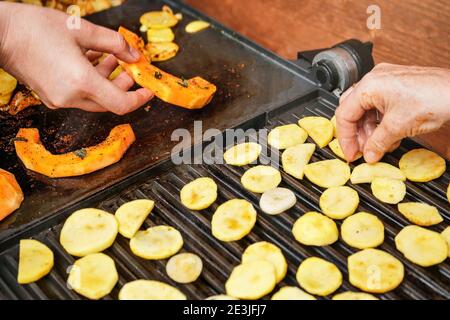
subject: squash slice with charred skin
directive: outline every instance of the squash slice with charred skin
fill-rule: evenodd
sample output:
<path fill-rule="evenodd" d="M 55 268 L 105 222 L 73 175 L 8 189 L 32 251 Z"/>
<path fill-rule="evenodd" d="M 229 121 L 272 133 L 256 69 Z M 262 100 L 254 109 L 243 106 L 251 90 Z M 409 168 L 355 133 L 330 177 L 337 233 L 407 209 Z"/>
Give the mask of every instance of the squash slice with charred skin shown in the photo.
<path fill-rule="evenodd" d="M 132 47 L 139 50 L 142 54 L 139 60 L 135 63 L 126 63 L 122 61 L 119 62 L 138 84 L 143 87 L 152 90 L 157 97 L 166 102 L 189 109 L 200 109 L 210 102 L 216 90 L 216 86 L 201 77 L 197 77 L 187 80 L 181 79 L 163 71 L 151 64 L 145 56 L 143 49 L 143 40 L 134 33 L 120 26 L 119 32 Z"/>
<path fill-rule="evenodd" d="M 131 126 L 127 124 L 117 126 L 112 129 L 108 137 L 102 142 L 97 145 L 76 151 L 63 154 L 55 155 L 50 153 L 41 142 L 38 129 L 32 128 L 20 129 L 16 137 L 15 145 L 16 153 L 27 169 L 37 172 L 52 178 L 70 177 L 82 175 L 90 173 L 106 167 L 119 161 L 132 143 L 135 141 L 135 136 Z"/>
<path fill-rule="evenodd" d="M 13 174 L 5 170 L 0 169 L 0 221 L 19 208 L 24 198 L 24 196 L 22 191 Z"/>

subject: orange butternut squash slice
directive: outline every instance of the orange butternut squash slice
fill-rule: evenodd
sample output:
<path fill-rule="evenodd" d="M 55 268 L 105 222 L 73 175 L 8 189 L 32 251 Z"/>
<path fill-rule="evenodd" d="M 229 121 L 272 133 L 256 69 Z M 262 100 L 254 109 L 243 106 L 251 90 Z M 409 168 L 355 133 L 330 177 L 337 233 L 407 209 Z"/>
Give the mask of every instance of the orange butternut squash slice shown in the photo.
<path fill-rule="evenodd" d="M 23 192 L 22 191 L 13 174 L 5 170 L 0 169 L 0 221 L 5 218 L 17 209 L 19 208 L 24 198 Z"/>
<path fill-rule="evenodd" d="M 32 128 L 20 129 L 16 137 L 15 145 L 16 153 L 27 169 L 37 172 L 49 177 L 54 178 L 69 177 L 82 175 L 90 173 L 106 167 L 119 161 L 130 146 L 135 140 L 135 136 L 131 126 L 127 124 L 117 126 L 112 129 L 108 137 L 102 142 L 97 145 L 90 147 L 63 154 L 55 155 L 50 153 L 41 142 L 38 129 Z"/>
<path fill-rule="evenodd" d="M 131 46 L 140 51 L 142 54 L 139 60 L 135 63 L 127 63 L 119 61 L 120 64 L 140 86 L 152 90 L 157 97 L 166 102 L 189 109 L 200 109 L 210 102 L 217 89 L 215 85 L 198 76 L 188 80 L 182 79 L 172 75 L 152 65 L 146 57 L 143 48 L 144 47 L 143 40 L 137 35 L 123 27 L 119 27 L 119 32 Z"/>

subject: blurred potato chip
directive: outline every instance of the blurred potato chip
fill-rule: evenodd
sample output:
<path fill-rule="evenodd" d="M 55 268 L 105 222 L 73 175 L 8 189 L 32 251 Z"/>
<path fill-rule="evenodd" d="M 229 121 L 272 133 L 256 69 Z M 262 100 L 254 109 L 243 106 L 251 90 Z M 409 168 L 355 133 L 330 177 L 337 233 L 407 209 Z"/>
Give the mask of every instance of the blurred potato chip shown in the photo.
<path fill-rule="evenodd" d="M 151 61 L 165 61 L 174 57 L 177 53 L 179 49 L 178 45 L 173 42 L 157 42 L 153 43 L 149 43 L 146 45 L 146 49 L 151 59 Z"/>
<path fill-rule="evenodd" d="M 404 181 L 406 180 L 404 173 L 399 169 L 387 163 L 381 162 L 373 164 L 363 163 L 355 167 L 352 172 L 350 179 L 352 184 L 366 183 L 370 183 L 376 178 L 387 178 L 399 180 Z"/>
<path fill-rule="evenodd" d="M 448 245 L 445 239 L 438 233 L 418 226 L 410 225 L 402 229 L 395 238 L 396 249 L 403 253 L 406 258 L 412 262 L 421 266 L 427 267 L 441 263 L 448 257 Z"/>
<path fill-rule="evenodd" d="M 270 166 L 263 165 L 259 165 L 249 169 L 245 172 L 241 178 L 241 182 L 244 187 L 248 190 L 257 193 L 263 193 L 269 190 L 273 189 L 277 187 L 281 181 L 281 176 L 280 172 L 276 169 Z"/>
<path fill-rule="evenodd" d="M 304 168 L 310 160 L 315 150 L 315 144 L 309 143 L 304 143 L 306 144 L 301 144 L 287 148 L 282 154 L 282 162 L 283 170 L 290 175 L 298 179 L 303 179 L 304 173 Z"/>
<path fill-rule="evenodd" d="M 173 32 L 170 28 L 163 28 L 161 29 L 148 29 L 147 32 L 147 39 L 149 43 L 164 43 L 171 42 L 174 40 L 175 36 Z"/>
<path fill-rule="evenodd" d="M 380 219 L 374 215 L 364 212 L 360 212 L 346 218 L 341 225 L 341 236 L 344 242 L 355 248 L 362 249 L 373 248 L 382 244 L 384 240 L 384 226 Z"/>
<path fill-rule="evenodd" d="M 297 220 L 294 224 L 292 230 L 295 239 L 302 244 L 316 246 L 324 246 L 332 244 L 338 240 L 339 234 L 336 224 L 333 220 L 317 212 L 307 212 L 299 218 Z"/>
<path fill-rule="evenodd" d="M 312 182 L 317 185 L 324 188 L 328 188 L 340 186 L 344 185 L 350 177 L 350 168 L 348 164 L 342 161 L 337 159 L 327 160 L 312 163 L 308 164 L 304 167 L 304 173 L 307 178 Z"/>
<path fill-rule="evenodd" d="M 209 27 L 211 25 L 207 22 L 199 20 L 198 20 L 197 21 L 193 21 L 187 24 L 185 28 L 185 31 L 188 33 L 195 33 L 205 29 Z"/>
<path fill-rule="evenodd" d="M 414 202 L 408 202 L 404 203 L 399 203 L 398 208 L 399 212 L 405 216 L 409 221 L 415 224 L 422 226 L 429 226 L 437 224 L 443 221 L 442 217 L 439 213 L 436 207 L 424 203 Z"/>
<path fill-rule="evenodd" d="M 398 287 L 403 280 L 404 276 L 404 268 L 402 263 L 397 259 L 388 253 L 384 251 L 376 249 L 364 249 L 353 254 L 348 257 L 348 266 L 349 280 L 352 285 L 364 291 L 372 293 L 385 293 Z"/>
<path fill-rule="evenodd" d="M 242 143 L 234 146 L 228 149 L 223 155 L 225 163 L 230 165 L 241 166 L 249 164 L 257 160 L 261 152 L 262 148 L 259 144 L 252 142 L 245 142 L 247 143 Z"/>
<path fill-rule="evenodd" d="M 396 204 L 403 200 L 406 194 L 406 186 L 404 182 L 400 180 L 398 180 L 387 178 L 375 178 L 371 184 L 371 189 L 374 196 L 379 200 L 386 203 L 391 204 Z"/>
<path fill-rule="evenodd" d="M 310 116 L 302 118 L 298 122 L 299 126 L 302 127 L 320 148 L 327 146 L 332 139 L 334 130 L 333 125 L 329 120 L 323 117 Z"/>
<path fill-rule="evenodd" d="M 353 214 L 357 208 L 359 204 L 359 197 L 357 192 L 351 188 L 347 186 L 339 186 L 327 189 L 323 192 L 319 200 L 319 204 L 321 209 L 324 214 L 333 219 L 343 219 Z"/>
<path fill-rule="evenodd" d="M 423 148 L 419 148 L 410 151 L 404 154 L 401 158 L 399 162 L 399 166 L 400 170 L 404 173 L 408 180 L 419 182 L 427 182 L 435 179 L 440 177 L 444 173 L 446 169 L 446 163 L 444 159 L 435 153 Z"/>
<path fill-rule="evenodd" d="M 326 296 L 336 291 L 342 285 L 342 274 L 338 268 L 332 263 L 317 257 L 311 257 L 304 260 L 299 267 L 296 274 L 296 278 L 301 287 L 311 294 L 315 294 L 321 296 Z"/>
<path fill-rule="evenodd" d="M 172 14 L 174 13 L 166 11 L 154 11 L 148 12 L 144 14 L 140 17 L 140 23 L 150 29 L 166 29 L 175 26 L 179 20 Z"/>
<path fill-rule="evenodd" d="M 295 124 L 287 124 L 289 125 L 284 125 L 276 127 L 269 132 L 268 137 L 268 144 L 280 150 L 288 148 L 305 142 L 308 136 L 306 131 Z"/>

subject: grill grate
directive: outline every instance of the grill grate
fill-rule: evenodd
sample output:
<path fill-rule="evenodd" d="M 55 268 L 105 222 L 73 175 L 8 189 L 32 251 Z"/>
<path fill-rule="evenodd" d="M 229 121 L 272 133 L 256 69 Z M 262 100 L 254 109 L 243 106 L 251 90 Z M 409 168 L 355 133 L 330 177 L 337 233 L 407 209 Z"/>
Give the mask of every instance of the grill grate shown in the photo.
<path fill-rule="evenodd" d="M 282 172 L 282 185 L 294 191 L 298 200 L 294 208 L 278 216 L 265 215 L 258 208 L 259 196 L 243 189 L 240 183 L 240 176 L 250 166 L 236 167 L 225 165 L 181 165 L 172 168 L 156 178 L 150 178 L 100 202 L 97 207 L 112 212 L 125 202 L 140 198 L 149 198 L 156 201 L 155 208 L 144 224 L 143 228 L 161 224 L 173 225 L 182 233 L 185 244 L 182 250 L 197 253 L 203 259 L 204 267 L 202 275 L 194 284 L 182 285 L 174 283 L 165 273 L 165 261 L 147 261 L 134 256 L 129 249 L 128 240 L 119 235 L 115 243 L 106 253 L 114 258 L 120 277 L 118 285 L 106 299 L 116 299 L 119 288 L 129 281 L 140 278 L 161 280 L 177 287 L 191 299 L 200 299 L 224 292 L 224 284 L 233 267 L 239 263 L 242 252 L 249 244 L 264 240 L 272 242 L 281 248 L 287 258 L 289 266 L 287 276 L 278 286 L 297 285 L 295 278 L 296 270 L 301 261 L 310 256 L 318 256 L 335 263 L 344 275 L 344 282 L 339 291 L 358 290 L 349 284 L 346 263 L 346 257 L 356 251 L 340 241 L 330 246 L 322 247 L 304 246 L 295 241 L 291 233 L 292 224 L 304 212 L 313 210 L 320 211 L 318 200 L 323 190 L 305 180 L 299 181 Z M 405 279 L 398 289 L 378 297 L 385 299 L 449 299 L 450 267 L 448 260 L 435 267 L 422 268 L 407 261 L 395 248 L 393 237 L 409 222 L 393 206 L 381 203 L 373 197 L 367 185 L 351 185 L 359 192 L 361 202 L 357 211 L 367 211 L 378 215 L 385 225 L 385 242 L 379 247 L 403 261 L 405 268 Z M 16 283 L 18 251 L 17 245 L 0 254 L 0 298 L 17 299 L 82 299 L 77 294 L 67 288 L 65 282 L 67 278 L 67 269 L 75 260 L 59 246 L 58 238 L 62 224 L 58 224 L 38 234 L 34 238 L 46 243 L 55 252 L 55 267 L 48 276 L 34 284 L 21 286 Z M 229 243 L 220 242 L 211 235 L 210 226 L 211 217 L 219 204 L 233 198 L 243 198 L 249 200 L 259 212 L 257 223 L 251 233 L 240 241 Z M 422 201 L 436 206 L 445 219 L 443 224 L 430 228 L 440 232 L 449 224 L 450 214 L 445 192 L 450 176 L 448 171 L 440 178 L 432 182 L 419 184 L 407 182 L 407 195 L 405 200 Z M 193 212 L 182 206 L 179 197 L 179 191 L 187 182 L 202 176 L 212 177 L 218 185 L 219 195 L 217 201 L 209 208 L 200 212 Z M 319 97 L 300 105 L 294 106 L 286 111 L 273 117 L 269 114 L 267 129 L 282 124 L 294 123 L 304 115 L 320 115 L 330 118 L 334 112 L 334 105 Z M 408 150 L 418 146 L 408 140 L 395 153 L 385 156 L 385 161 L 397 166 L 399 157 Z M 317 149 L 311 161 L 335 158 L 328 148 Z"/>

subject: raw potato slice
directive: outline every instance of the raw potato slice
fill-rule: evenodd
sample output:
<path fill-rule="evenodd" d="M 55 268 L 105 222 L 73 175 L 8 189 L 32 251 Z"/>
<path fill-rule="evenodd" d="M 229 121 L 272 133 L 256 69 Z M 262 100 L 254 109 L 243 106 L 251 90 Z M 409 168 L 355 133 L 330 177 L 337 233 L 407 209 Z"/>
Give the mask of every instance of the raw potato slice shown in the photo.
<path fill-rule="evenodd" d="M 140 199 L 125 203 L 117 209 L 115 215 L 119 223 L 119 233 L 123 236 L 129 239 L 133 237 L 140 228 L 147 217 L 153 209 L 155 202 L 151 200 L 144 199 Z"/>
<path fill-rule="evenodd" d="M 259 204 L 262 211 L 268 214 L 272 215 L 276 215 L 286 211 L 294 206 L 296 202 L 296 197 L 294 193 L 290 190 L 286 188 L 281 188 L 277 187 L 279 188 L 272 189 L 265 192 L 261 196 Z"/>
<path fill-rule="evenodd" d="M 148 28 L 157 29 L 162 29 L 169 28 L 174 26 L 178 23 L 178 19 L 171 13 L 166 11 L 153 11 L 143 14 L 140 18 L 140 23 Z"/>
<path fill-rule="evenodd" d="M 275 269 L 271 263 L 264 260 L 256 260 L 238 265 L 233 270 L 225 284 L 226 291 L 227 295 L 240 299 L 255 300 L 265 296 L 273 290 L 276 284 L 276 274 Z"/>
<path fill-rule="evenodd" d="M 226 163 L 230 165 L 241 166 L 249 164 L 257 160 L 261 152 L 262 147 L 258 144 L 253 142 L 246 143 L 242 143 L 232 147 L 225 152 L 223 156 Z"/>
<path fill-rule="evenodd" d="M 180 253 L 170 258 L 166 265 L 166 271 L 169 277 L 176 282 L 185 284 L 193 282 L 197 280 L 201 273 L 203 268 L 203 264 L 201 258 L 195 254 L 191 253 Z"/>
<path fill-rule="evenodd" d="M 263 193 L 269 190 L 273 189 L 277 187 L 281 181 L 281 175 L 279 171 L 272 167 L 263 165 L 259 165 L 249 169 L 245 172 L 241 178 L 241 182 L 244 187 L 248 190 L 257 193 Z"/>
<path fill-rule="evenodd" d="M 436 207 L 424 203 L 414 202 L 409 202 L 405 203 L 399 203 L 398 208 L 399 212 L 403 214 L 409 221 L 415 224 L 422 226 L 429 226 L 437 224 L 443 221 L 442 217 L 439 213 Z"/>
<path fill-rule="evenodd" d="M 161 225 L 159 226 L 151 227 L 144 231 L 138 231 L 134 237 L 130 241 L 130 247 L 132 252 L 139 257 L 150 260 L 154 260 L 165 259 L 177 253 L 183 247 L 183 239 L 179 231 L 170 226 Z"/>
<path fill-rule="evenodd" d="M 149 280 L 135 280 L 124 285 L 121 289 L 119 293 L 119 300 L 187 300 L 186 296 L 180 291 L 176 288 L 165 283 L 159 281 Z"/>
<path fill-rule="evenodd" d="M 443 231 L 442 231 L 441 235 L 446 241 L 448 245 L 448 257 L 450 257 L 450 226 L 447 226 L 445 230 Z"/>
<path fill-rule="evenodd" d="M 339 186 L 327 189 L 323 192 L 320 198 L 319 203 L 320 207 L 324 214 L 333 219 L 343 219 L 353 214 L 357 208 L 359 204 L 359 197 L 357 192 L 351 188 L 347 186 Z"/>
<path fill-rule="evenodd" d="M 337 138 L 335 139 L 333 139 L 328 145 L 335 155 L 336 155 L 342 159 L 347 161 Z M 362 157 L 362 153 L 358 153 L 357 157 L 352 161 L 355 161 Z"/>
<path fill-rule="evenodd" d="M 213 179 L 206 177 L 201 177 L 203 178 L 198 178 L 183 187 L 180 192 L 180 198 L 183 205 L 192 210 L 202 210 L 208 208 L 217 198 L 217 186 Z"/>
<path fill-rule="evenodd" d="M 331 300 L 379 300 L 379 299 L 372 295 L 367 293 L 361 292 L 357 292 L 348 291 L 340 293 L 339 293 L 333 296 Z"/>
<path fill-rule="evenodd" d="M 419 182 L 427 182 L 435 179 L 440 177 L 444 173 L 446 169 L 446 163 L 444 159 L 435 153 L 423 148 L 418 148 L 410 151 L 404 154 L 401 158 L 399 162 L 399 167 L 402 172 L 406 175 L 407 179 L 412 181 Z"/>
<path fill-rule="evenodd" d="M 300 265 L 297 271 L 296 278 L 301 287 L 311 294 L 315 294 L 321 296 L 325 296 L 334 292 L 342 285 L 342 274 L 338 268 L 332 263 L 320 258 L 315 257 L 311 257 L 304 260 Z"/>
<path fill-rule="evenodd" d="M 306 131 L 295 124 L 287 124 L 289 125 L 284 125 L 276 127 L 269 132 L 268 137 L 268 144 L 275 148 L 279 149 L 279 150 L 288 148 L 305 142 L 308 136 Z"/>
<path fill-rule="evenodd" d="M 299 126 L 306 130 L 308 134 L 321 149 L 329 144 L 333 137 L 334 128 L 332 123 L 327 119 L 323 117 L 309 116 L 311 117 L 304 117 L 298 121 Z"/>
<path fill-rule="evenodd" d="M 396 204 L 403 200 L 406 194 L 406 186 L 404 182 L 400 180 L 398 180 L 387 178 L 375 178 L 371 184 L 371 189 L 374 196 L 381 201 L 390 204 Z"/>
<path fill-rule="evenodd" d="M 154 42 L 156 43 L 149 43 L 146 45 L 146 49 L 150 57 L 151 62 L 152 61 L 165 61 L 172 58 L 176 55 L 179 50 L 179 46 L 173 42 L 162 42 L 158 43 Z"/>
<path fill-rule="evenodd" d="M 406 180 L 404 173 L 399 169 L 387 163 L 381 162 L 373 164 L 363 163 L 355 167 L 352 172 L 350 179 L 352 184 L 366 183 L 370 183 L 376 178 L 387 178 L 404 181 Z"/>
<path fill-rule="evenodd" d="M 404 268 L 402 263 L 397 259 L 388 253 L 377 249 L 365 249 L 353 254 L 348 257 L 348 264 L 349 280 L 352 285 L 364 291 L 372 293 L 384 293 L 392 290 L 398 287 L 403 280 L 404 276 Z"/>
<path fill-rule="evenodd" d="M 224 294 L 220 294 L 218 295 L 211 296 L 205 299 L 206 300 L 239 300 L 235 298 Z"/>
<path fill-rule="evenodd" d="M 76 211 L 66 220 L 61 231 L 60 238 L 60 242 L 64 249 L 71 255 L 81 257 L 94 253 L 100 252 L 110 247 L 113 243 L 117 236 L 119 227 L 117 219 L 114 215 L 99 209 L 88 208 Z"/>
<path fill-rule="evenodd" d="M 174 40 L 175 36 L 173 32 L 170 28 L 165 28 L 163 29 L 149 29 L 147 32 L 147 39 L 149 43 L 158 43 L 171 42 Z"/>
<path fill-rule="evenodd" d="M 348 245 L 360 249 L 373 248 L 382 244 L 384 240 L 384 226 L 380 219 L 379 219 L 374 215 L 364 212 L 360 212 L 345 219 L 341 226 L 341 237 Z"/>
<path fill-rule="evenodd" d="M 262 241 L 253 244 L 247 247 L 243 253 L 242 258 L 242 263 L 245 263 L 256 260 L 264 260 L 270 263 L 274 266 L 276 275 L 276 279 L 277 283 L 281 281 L 286 275 L 287 271 L 287 263 L 285 258 L 281 250 L 275 245 L 268 242 Z"/>
<path fill-rule="evenodd" d="M 331 124 L 332 122 L 333 128 L 333 135 L 336 139 L 337 137 L 337 131 L 336 116 L 334 115 L 330 120 Z"/>
<path fill-rule="evenodd" d="M 251 203 L 242 199 L 232 199 L 220 205 L 216 210 L 212 218 L 211 227 L 213 236 L 222 241 L 226 242 L 240 240 L 250 232 L 255 224 L 257 215 L 256 211 Z"/>
<path fill-rule="evenodd" d="M 305 292 L 297 287 L 291 286 L 286 286 L 284 287 L 283 287 L 277 292 L 272 296 L 271 300 L 315 300 L 317 299 L 313 296 Z"/>
<path fill-rule="evenodd" d="M 54 256 L 52 251 L 44 244 L 36 240 L 20 240 L 20 249 L 19 258 L 18 275 L 17 279 L 19 284 L 28 284 L 37 281 L 47 275 L 53 267 L 54 263 Z"/>
<path fill-rule="evenodd" d="M 335 222 L 331 219 L 317 212 L 307 212 L 302 216 L 295 222 L 293 227 L 292 232 L 296 240 L 301 243 L 307 245 L 320 246 L 324 246 L 332 244 L 338 240 L 339 233 Z"/>
<path fill-rule="evenodd" d="M 81 295 L 92 300 L 97 300 L 109 294 L 117 283 L 118 279 L 118 274 L 113 259 L 102 253 L 95 253 L 86 256 L 75 261 L 74 265 L 71 267 L 67 283 L 70 287 L 72 289 Z"/>
<path fill-rule="evenodd" d="M 282 162 L 283 170 L 290 175 L 298 179 L 303 179 L 304 172 L 304 168 L 309 162 L 315 150 L 315 144 L 309 143 L 304 144 L 300 144 L 292 147 L 287 148 L 282 154 Z"/>
<path fill-rule="evenodd" d="M 304 173 L 307 178 L 312 182 L 317 185 L 324 188 L 328 188 L 340 186 L 344 185 L 350 177 L 350 168 L 347 163 L 337 159 L 331 160 L 326 160 L 308 164 L 304 168 Z"/>
<path fill-rule="evenodd" d="M 187 24 L 185 28 L 185 31 L 188 33 L 195 33 L 205 29 L 209 27 L 211 25 L 207 22 L 198 20 L 197 21 L 193 21 Z"/>
<path fill-rule="evenodd" d="M 417 226 L 411 225 L 402 229 L 395 238 L 396 249 L 403 253 L 406 258 L 412 262 L 421 266 L 426 267 L 438 264 L 444 261 L 448 256 L 448 245 L 445 239 L 439 233 Z"/>

